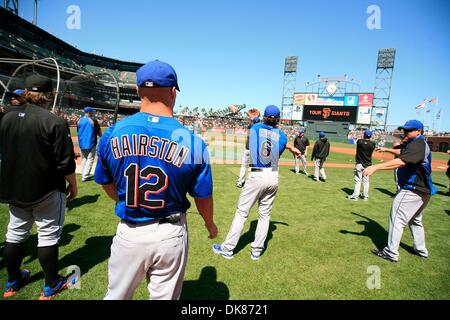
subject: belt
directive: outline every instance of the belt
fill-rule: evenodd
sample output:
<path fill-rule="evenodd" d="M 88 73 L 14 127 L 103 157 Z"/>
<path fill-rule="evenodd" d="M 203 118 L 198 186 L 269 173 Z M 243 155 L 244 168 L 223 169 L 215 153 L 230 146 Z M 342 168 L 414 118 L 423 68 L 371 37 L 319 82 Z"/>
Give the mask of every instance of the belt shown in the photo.
<path fill-rule="evenodd" d="M 154 223 L 158 222 L 159 224 L 168 223 L 175 223 L 181 220 L 183 214 L 185 213 L 178 212 L 162 218 L 161 219 L 157 219 L 140 222 L 136 222 L 130 221 L 124 219 L 120 220 L 125 223 L 137 226 L 140 226 Z"/>
<path fill-rule="evenodd" d="M 259 168 L 251 167 L 250 169 L 249 167 L 249 172 L 276 172 L 279 170 L 276 168 Z"/>

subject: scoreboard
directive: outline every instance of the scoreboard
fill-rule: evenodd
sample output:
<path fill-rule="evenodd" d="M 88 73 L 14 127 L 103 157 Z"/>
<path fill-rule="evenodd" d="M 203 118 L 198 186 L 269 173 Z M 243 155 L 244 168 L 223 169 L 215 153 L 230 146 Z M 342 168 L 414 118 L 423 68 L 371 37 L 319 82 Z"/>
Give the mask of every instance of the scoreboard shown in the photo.
<path fill-rule="evenodd" d="M 315 121 L 324 121 L 345 122 L 355 124 L 370 124 L 373 105 L 374 93 L 349 93 L 342 96 L 321 96 L 316 93 L 295 93 L 293 106 L 289 113 L 284 113 L 283 117 L 288 120 Z"/>

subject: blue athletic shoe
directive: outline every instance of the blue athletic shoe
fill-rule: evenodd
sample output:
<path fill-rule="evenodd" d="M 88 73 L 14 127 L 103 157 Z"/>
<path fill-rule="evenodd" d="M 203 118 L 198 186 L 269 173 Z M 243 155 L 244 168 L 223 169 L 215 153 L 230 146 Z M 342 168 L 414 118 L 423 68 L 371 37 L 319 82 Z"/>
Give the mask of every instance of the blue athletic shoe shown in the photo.
<path fill-rule="evenodd" d="M 43 289 L 39 298 L 39 300 L 49 300 L 53 299 L 56 295 L 63 291 L 72 286 L 78 281 L 78 277 L 69 277 L 71 276 L 66 277 L 60 276 L 59 282 L 56 286 L 52 287 L 45 286 Z"/>
<path fill-rule="evenodd" d="M 229 260 L 233 258 L 233 253 L 231 252 L 227 252 L 223 250 L 220 244 L 213 244 L 212 247 L 213 252 L 224 257 L 224 258 Z"/>
<path fill-rule="evenodd" d="M 3 295 L 4 298 L 8 298 L 13 296 L 23 287 L 29 282 L 31 276 L 31 272 L 29 270 L 23 269 L 22 271 L 21 269 L 22 278 L 21 280 L 17 280 L 12 282 L 7 282 L 6 285 Z"/>

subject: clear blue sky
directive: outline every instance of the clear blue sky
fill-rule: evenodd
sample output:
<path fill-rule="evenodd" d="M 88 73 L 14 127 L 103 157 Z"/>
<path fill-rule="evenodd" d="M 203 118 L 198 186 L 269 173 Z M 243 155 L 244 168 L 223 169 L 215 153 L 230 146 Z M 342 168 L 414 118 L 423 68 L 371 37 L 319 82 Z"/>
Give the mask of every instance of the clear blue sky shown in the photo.
<path fill-rule="evenodd" d="M 443 111 L 440 129 L 450 131 L 450 18 L 450 0 L 318 0 L 314 1 L 286 0 L 176 0 L 167 1 L 143 0 L 116 1 L 95 0 L 39 0 L 38 26 L 82 50 L 124 60 L 143 62 L 158 59 L 170 63 L 177 70 L 181 90 L 176 105 L 208 107 L 224 107 L 234 103 L 262 109 L 269 104 L 281 105 L 284 59 L 287 55 L 298 55 L 299 61 L 296 90 L 306 90 L 306 82 L 315 78 L 317 74 L 324 76 L 342 76 L 346 74 L 362 81 L 361 90 L 373 92 L 378 48 L 396 48 L 397 52 L 391 96 L 388 124 L 402 124 L 407 119 L 416 117 L 414 107 L 425 98 L 438 97 Z M 377 4 L 381 10 L 381 30 L 369 30 L 366 26 L 368 5 Z M 81 8 L 81 30 L 66 29 L 67 7 L 74 4 Z M 32 0 L 22 0 L 18 12 L 28 20 L 32 20 Z M 432 125 L 430 119 L 425 125 Z"/>

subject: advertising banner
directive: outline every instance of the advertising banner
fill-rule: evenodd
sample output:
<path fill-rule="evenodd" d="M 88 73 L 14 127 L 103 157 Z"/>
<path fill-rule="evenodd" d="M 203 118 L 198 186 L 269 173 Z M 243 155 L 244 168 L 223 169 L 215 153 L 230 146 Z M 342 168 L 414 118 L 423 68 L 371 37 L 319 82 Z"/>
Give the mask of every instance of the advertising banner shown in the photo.
<path fill-rule="evenodd" d="M 303 120 L 328 121 L 347 122 L 352 123 L 356 123 L 358 112 L 358 108 L 347 106 L 304 106 L 303 115 Z"/>
<path fill-rule="evenodd" d="M 371 107 L 373 106 L 373 102 L 374 94 L 372 93 L 369 93 L 365 94 L 359 94 L 359 98 L 358 105 L 360 107 Z"/>
<path fill-rule="evenodd" d="M 344 106 L 344 97 L 318 97 L 316 105 L 326 106 Z"/>
<path fill-rule="evenodd" d="M 357 107 L 358 105 L 359 97 L 356 95 L 349 95 L 344 97 L 344 106 L 353 106 Z"/>
<path fill-rule="evenodd" d="M 292 113 L 292 120 L 303 120 L 303 105 L 299 105 L 301 106 L 294 106 Z"/>
<path fill-rule="evenodd" d="M 359 107 L 358 110 L 358 116 L 357 123 L 360 124 L 370 124 L 371 118 L 372 108 L 370 107 Z"/>

